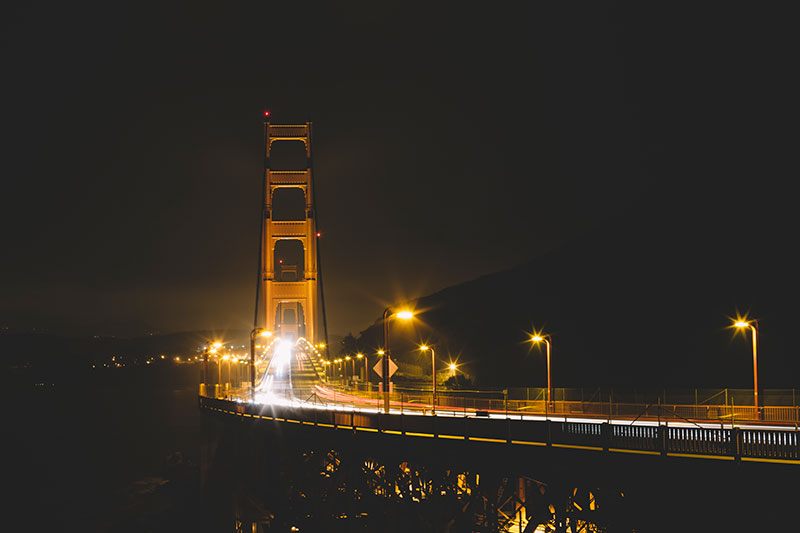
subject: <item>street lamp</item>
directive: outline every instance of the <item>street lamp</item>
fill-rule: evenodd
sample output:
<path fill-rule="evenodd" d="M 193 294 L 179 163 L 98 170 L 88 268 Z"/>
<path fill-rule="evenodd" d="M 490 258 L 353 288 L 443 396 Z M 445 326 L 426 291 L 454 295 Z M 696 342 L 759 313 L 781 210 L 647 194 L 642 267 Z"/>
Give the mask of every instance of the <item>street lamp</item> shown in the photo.
<path fill-rule="evenodd" d="M 203 347 L 203 392 L 205 396 L 208 396 L 208 369 L 209 347 L 207 343 Z"/>
<path fill-rule="evenodd" d="M 392 306 L 386 308 L 383 314 L 384 330 L 384 352 L 382 362 L 382 372 L 384 400 L 384 412 L 389 415 L 389 407 L 390 403 L 389 392 L 389 362 L 391 354 L 389 340 L 389 318 L 396 317 L 403 320 L 408 320 L 414 317 L 413 312 L 406 310 L 400 311 L 392 314 Z"/>
<path fill-rule="evenodd" d="M 230 359 L 229 355 L 224 355 L 220 361 L 220 378 L 221 376 L 221 369 L 222 361 L 227 361 L 228 367 L 228 379 L 225 385 L 224 390 L 228 390 L 230 386 Z"/>
<path fill-rule="evenodd" d="M 433 346 L 422 345 L 420 348 L 421 351 L 431 350 L 432 372 L 432 383 L 433 387 L 432 394 L 432 414 L 435 415 L 436 395 L 436 369 L 435 350 Z"/>
<path fill-rule="evenodd" d="M 758 414 L 759 403 L 758 398 L 758 388 L 757 365 L 757 350 L 758 328 L 757 321 L 754 319 L 749 321 L 741 320 L 737 320 L 734 325 L 736 327 L 740 329 L 750 328 L 752 336 L 753 369 L 754 377 L 754 404 Z"/>
<path fill-rule="evenodd" d="M 272 336 L 272 332 L 261 328 L 254 328 L 250 334 L 250 379 L 251 401 L 255 402 L 255 337 L 260 336 L 264 338 L 268 338 Z"/>
<path fill-rule="evenodd" d="M 546 345 L 547 363 L 547 400 L 550 404 L 552 396 L 550 364 L 551 346 L 551 339 L 550 335 L 541 335 L 537 334 L 537 335 L 532 336 L 531 341 L 536 343 L 544 341 Z"/>
<path fill-rule="evenodd" d="M 221 379 L 222 375 L 221 369 L 222 365 L 222 358 L 221 354 L 215 356 L 217 360 L 218 372 L 218 380 L 217 384 L 218 390 L 221 394 L 223 388 Z M 212 351 L 213 354 L 217 354 L 217 348 L 213 348 Z"/>
<path fill-rule="evenodd" d="M 353 364 L 352 362 L 353 370 L 353 377 L 355 373 L 355 361 L 353 358 Z M 345 358 L 346 361 L 350 361 L 352 359 L 348 354 Z M 345 380 L 346 378 L 346 363 L 345 365 Z"/>
<path fill-rule="evenodd" d="M 365 360 L 364 358 L 364 354 L 360 353 L 356 353 L 356 358 L 360 359 L 364 359 L 364 367 L 365 373 L 365 380 L 366 378 L 366 358 Z M 359 377 L 360 379 L 360 376 Z"/>

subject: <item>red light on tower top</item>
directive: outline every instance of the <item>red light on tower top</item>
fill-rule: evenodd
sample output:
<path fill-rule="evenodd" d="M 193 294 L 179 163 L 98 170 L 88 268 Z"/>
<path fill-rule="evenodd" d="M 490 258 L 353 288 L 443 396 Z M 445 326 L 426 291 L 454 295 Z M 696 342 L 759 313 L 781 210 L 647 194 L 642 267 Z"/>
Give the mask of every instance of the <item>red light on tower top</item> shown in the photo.
<path fill-rule="evenodd" d="M 316 237 L 318 238 L 321 237 L 321 233 L 316 233 Z"/>
<path fill-rule="evenodd" d="M 265 110 L 264 113 L 264 117 L 268 117 L 270 114 L 271 113 L 267 110 Z"/>

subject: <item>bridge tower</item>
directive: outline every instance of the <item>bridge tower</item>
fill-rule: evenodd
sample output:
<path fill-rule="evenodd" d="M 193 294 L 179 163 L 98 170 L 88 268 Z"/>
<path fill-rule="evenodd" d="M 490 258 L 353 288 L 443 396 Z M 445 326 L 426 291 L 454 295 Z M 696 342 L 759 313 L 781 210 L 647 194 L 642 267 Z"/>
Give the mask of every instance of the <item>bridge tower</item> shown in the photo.
<path fill-rule="evenodd" d="M 317 233 L 313 191 L 312 169 L 311 122 L 298 125 L 271 124 L 265 116 L 265 171 L 260 268 L 260 283 L 262 327 L 283 336 L 304 337 L 315 344 L 324 333 L 318 324 L 318 272 Z M 275 143 L 303 142 L 305 149 L 305 164 L 303 168 L 273 170 L 270 163 Z M 301 214 L 297 213 L 288 220 L 284 217 L 276 221 L 275 208 L 283 199 L 277 197 L 279 192 L 286 189 L 302 190 L 305 205 Z M 297 261 L 293 263 L 280 258 L 280 245 L 289 243 L 302 245 L 302 251 L 295 254 Z"/>

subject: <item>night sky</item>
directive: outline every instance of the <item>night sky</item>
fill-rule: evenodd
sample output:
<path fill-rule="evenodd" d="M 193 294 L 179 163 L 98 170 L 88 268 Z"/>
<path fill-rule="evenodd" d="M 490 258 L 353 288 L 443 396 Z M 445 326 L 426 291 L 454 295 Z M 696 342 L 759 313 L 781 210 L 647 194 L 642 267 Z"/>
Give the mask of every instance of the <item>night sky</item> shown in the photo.
<path fill-rule="evenodd" d="M 531 260 L 546 260 L 548 252 L 616 220 L 632 228 L 631 246 L 648 235 L 648 225 L 676 229 L 673 243 L 725 234 L 716 245 L 734 271 L 741 256 L 780 262 L 797 247 L 796 192 L 797 113 L 796 34 L 790 15 L 752 4 L 748 10 L 687 4 L 680 8 L 592 2 L 582 6 L 527 2 L 438 3 L 382 2 L 311 3 L 252 1 L 145 5 L 138 3 L 34 3 L 2 16 L 2 274 L 0 278 L 0 326 L 93 334 L 136 335 L 148 332 L 251 327 L 255 295 L 263 147 L 262 111 L 269 108 L 276 123 L 313 120 L 318 212 L 330 333 L 359 332 L 375 320 L 387 303 L 424 294 Z"/>

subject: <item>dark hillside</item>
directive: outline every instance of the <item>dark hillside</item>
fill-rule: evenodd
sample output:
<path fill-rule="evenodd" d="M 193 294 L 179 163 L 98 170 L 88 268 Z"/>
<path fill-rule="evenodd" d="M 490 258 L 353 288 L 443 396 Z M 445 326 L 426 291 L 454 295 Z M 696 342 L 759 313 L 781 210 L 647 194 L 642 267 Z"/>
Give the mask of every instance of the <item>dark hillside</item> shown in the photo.
<path fill-rule="evenodd" d="M 752 387 L 752 362 L 749 338 L 734 337 L 728 317 L 739 311 L 760 319 L 759 381 L 766 389 L 800 385 L 800 366 L 794 344 L 794 332 L 800 321 L 794 230 L 786 225 L 788 200 L 775 197 L 775 212 L 770 219 L 748 220 L 746 204 L 759 198 L 720 193 L 720 198 L 680 198 L 675 192 L 676 202 L 662 200 L 659 205 L 670 206 L 659 211 L 635 210 L 530 263 L 442 290 L 414 303 L 422 312 L 414 332 L 393 321 L 392 347 L 396 358 L 414 348 L 408 341 L 434 336 L 444 353 L 460 354 L 460 359 L 483 386 L 545 386 L 546 378 L 544 351 L 529 350 L 528 332 L 542 329 L 553 336 L 552 370 L 554 386 L 627 386 Z M 361 343 L 365 348 L 382 344 L 382 329 L 378 322 L 362 333 Z M 741 207 L 742 225 L 720 214 L 736 212 Z"/>

